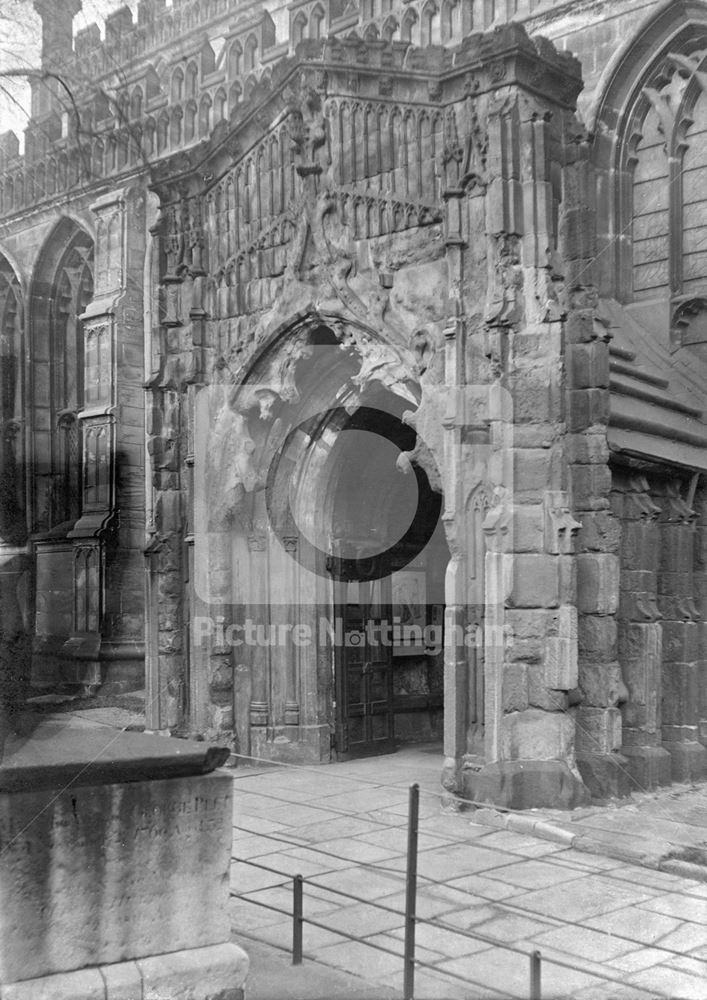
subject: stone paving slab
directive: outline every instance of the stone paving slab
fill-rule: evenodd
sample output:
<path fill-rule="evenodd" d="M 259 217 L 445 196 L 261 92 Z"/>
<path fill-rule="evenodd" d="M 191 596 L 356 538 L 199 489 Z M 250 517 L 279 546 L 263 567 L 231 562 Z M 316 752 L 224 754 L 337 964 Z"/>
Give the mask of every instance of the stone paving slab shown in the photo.
<path fill-rule="evenodd" d="M 252 937 L 244 938 L 244 945 L 249 955 L 251 964 L 246 988 L 248 1000 L 402 1000 L 402 992 L 400 988 L 378 984 L 374 986 L 364 978 L 324 966 L 310 959 L 300 966 L 292 967 L 288 953 Z"/>
<path fill-rule="evenodd" d="M 487 987 L 481 992 L 462 980 L 453 979 L 441 972 L 423 968 L 419 968 L 416 974 L 415 981 L 416 995 L 423 1000 L 508 1000 L 507 995 Z M 393 984 L 397 981 L 395 977 L 380 980 L 382 985 Z"/>
<path fill-rule="evenodd" d="M 366 833 L 375 833 L 380 831 L 380 825 L 372 821 L 348 815 L 341 816 L 319 823 L 297 827 L 296 835 L 299 840 L 306 841 L 318 842 L 339 837 L 354 838 Z"/>
<path fill-rule="evenodd" d="M 303 943 L 304 956 L 314 956 L 320 948 L 341 944 L 341 937 L 335 933 L 324 928 L 314 925 L 306 925 Z M 266 925 L 258 929 L 258 939 L 290 951 L 292 943 L 292 920 L 288 919 L 277 923 Z"/>
<path fill-rule="evenodd" d="M 707 880 L 707 790 L 706 786 L 672 785 L 666 788 L 651 792 L 636 792 L 629 797 L 568 812 L 559 810 L 528 810 L 522 813 L 485 807 L 476 808 L 458 803 L 473 822 L 497 830 L 507 830 L 551 841 L 563 841 L 577 849 L 647 866 L 695 879 Z"/>
<path fill-rule="evenodd" d="M 703 924 L 707 923 L 707 899 L 701 899 L 677 893 L 672 893 L 657 897 L 642 904 L 643 908 L 677 917 L 683 920 L 696 921 Z"/>
<path fill-rule="evenodd" d="M 466 977 L 472 987 L 471 996 L 486 996 L 485 991 L 492 988 L 509 998 L 528 998 L 529 962 L 526 956 L 510 953 L 506 949 L 491 948 L 474 955 L 442 962 L 436 967 L 441 971 L 449 971 Z M 602 981 L 593 976 L 546 964 L 543 968 L 543 1000 L 565 1000 L 582 987 L 601 985 Z"/>
<path fill-rule="evenodd" d="M 595 928 L 611 935 L 618 935 L 626 939 L 647 945 L 657 944 L 663 938 L 680 926 L 679 922 L 676 918 L 653 912 L 633 906 L 629 906 L 606 913 L 589 917 L 584 921 L 587 926 Z"/>
<path fill-rule="evenodd" d="M 445 927 L 440 927 L 429 924 L 420 924 L 416 930 L 416 956 L 422 961 L 440 960 L 440 956 L 452 958 L 462 955 L 475 954 L 490 947 L 488 942 L 475 939 L 465 935 L 455 933 Z M 388 935 L 402 943 L 403 930 L 390 931 Z M 427 956 L 417 952 L 417 945 L 427 952 Z"/>
<path fill-rule="evenodd" d="M 359 974 L 370 984 L 370 997 L 400 996 L 402 985 L 402 953 L 407 805 L 404 781 L 418 772 L 425 777 L 421 799 L 418 897 L 422 922 L 417 925 L 418 961 L 434 964 L 434 968 L 417 968 L 415 1000 L 465 1000 L 529 995 L 529 952 L 538 947 L 543 955 L 543 1000 L 634 1000 L 658 997 L 707 996 L 707 885 L 672 874 L 575 849 L 571 839 L 547 840 L 527 825 L 516 829 L 472 823 L 475 814 L 443 812 L 443 795 L 431 791 L 440 764 L 431 757 L 404 753 L 406 767 L 392 767 L 392 756 L 363 762 L 361 785 L 355 790 L 357 764 L 344 764 L 349 793 L 319 794 L 316 768 L 297 770 L 299 801 L 285 778 L 291 769 L 269 769 L 250 780 L 242 775 L 234 786 L 244 808 L 236 811 L 236 822 L 248 851 L 258 850 L 252 817 L 263 817 L 282 826 L 264 832 L 265 852 L 252 857 L 295 874 L 285 861 L 327 865 L 333 853 L 341 866 L 304 882 L 305 913 L 324 924 L 323 930 L 304 925 L 305 954 L 317 975 Z M 281 956 L 291 941 L 291 921 L 278 917 L 251 923 L 248 933 Z M 268 888 L 265 874 L 259 891 L 251 880 L 249 895 L 233 900 L 235 925 L 247 919 L 250 895 L 291 912 L 291 888 Z M 326 886 L 381 903 L 396 913 L 375 909 L 354 900 L 329 894 Z M 283 993 L 251 995 L 250 1000 L 289 1000 L 289 980 Z M 343 992 L 336 986 L 326 1000 L 357 1000 L 361 992 Z M 358 942 L 336 938 L 337 929 L 361 935 Z M 379 943 L 395 954 L 372 951 L 370 943 Z M 311 820 L 310 810 L 322 815 L 321 823 Z M 559 968 L 551 959 L 571 965 L 572 969 Z M 232 880 L 237 890 L 241 865 Z M 288 791 L 275 806 L 281 787 Z M 591 829 L 602 834 L 601 823 Z M 301 994 L 311 1000 L 320 994 Z"/>
<path fill-rule="evenodd" d="M 316 960 L 339 969 L 344 968 L 360 970 L 365 970 L 366 977 L 370 982 L 378 983 L 383 976 L 399 977 L 400 988 L 402 988 L 403 972 L 400 954 L 391 954 L 373 948 L 361 942 L 344 942 L 314 949 L 313 954 Z"/>
<path fill-rule="evenodd" d="M 360 868 L 354 867 L 317 877 L 311 891 L 337 890 L 360 895 L 365 893 L 366 898 L 373 900 L 378 900 L 399 891 L 404 882 L 397 873 L 368 871 L 363 876 Z"/>
<path fill-rule="evenodd" d="M 583 959 L 590 955 L 595 962 L 605 962 L 635 950 L 635 944 L 598 931 L 573 925 L 555 927 L 534 936 L 534 942 L 540 949 L 553 948 L 566 956 L 573 955 Z"/>
<path fill-rule="evenodd" d="M 529 889 L 545 888 L 559 884 L 565 884 L 572 879 L 582 877 L 582 872 L 578 871 L 573 872 L 554 864 L 533 859 L 524 859 L 524 860 L 509 864 L 489 872 L 488 877 L 492 879 L 497 879 L 517 887 L 523 887 Z"/>
<path fill-rule="evenodd" d="M 682 1000 L 704 1000 L 707 995 L 707 990 L 703 976 L 699 978 L 683 972 L 668 963 L 662 966 L 655 966 L 630 977 L 629 984 L 648 990 L 661 990 L 665 995 Z"/>
<path fill-rule="evenodd" d="M 304 875 L 317 875 L 352 867 L 357 862 L 353 859 L 334 855 L 328 852 L 319 852 L 306 847 L 295 847 L 288 849 L 283 844 L 283 849 L 264 856 L 258 860 L 274 868 L 280 868 L 286 871 Z"/>
<path fill-rule="evenodd" d="M 279 833 L 288 829 L 285 824 L 277 822 L 255 814 L 246 814 L 240 797 L 236 803 L 234 803 L 234 838 L 238 837 L 244 834 L 260 834 L 265 835 L 271 833 Z"/>
<path fill-rule="evenodd" d="M 599 875 L 589 875 L 577 879 L 573 879 L 569 887 L 562 884 L 525 893 L 517 897 L 515 905 L 537 914 L 556 915 L 571 921 L 585 921 L 611 910 L 616 910 L 623 906 L 633 906 L 651 897 L 641 889 L 631 889 L 627 883 L 616 883 Z"/>
<path fill-rule="evenodd" d="M 642 947 L 636 948 L 634 943 L 635 950 L 607 961 L 606 964 L 608 968 L 612 968 L 627 973 L 635 973 L 658 965 L 662 962 L 669 961 L 672 956 L 667 954 L 664 950 L 658 948 Z"/>

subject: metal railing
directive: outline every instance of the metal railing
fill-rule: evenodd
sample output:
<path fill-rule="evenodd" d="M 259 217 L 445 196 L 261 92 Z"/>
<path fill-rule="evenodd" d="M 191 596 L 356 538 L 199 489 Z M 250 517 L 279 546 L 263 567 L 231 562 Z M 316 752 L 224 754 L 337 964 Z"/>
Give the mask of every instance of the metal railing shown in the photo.
<path fill-rule="evenodd" d="M 284 877 L 286 881 L 263 888 L 272 889 L 291 884 L 293 893 L 291 911 L 233 892 L 232 896 L 292 918 L 292 965 L 301 965 L 304 958 L 304 930 L 305 924 L 334 934 L 350 941 L 364 944 L 374 950 L 403 959 L 403 1000 L 414 1000 L 416 969 L 428 969 L 470 986 L 470 978 L 448 968 L 440 969 L 436 964 L 416 958 L 416 928 L 425 925 L 476 941 L 525 957 L 528 961 L 529 981 L 528 995 L 531 1000 L 542 1000 L 542 962 L 599 979 L 616 986 L 626 986 L 626 980 L 618 975 L 611 975 L 607 970 L 585 969 L 573 962 L 556 957 L 544 956 L 536 949 L 529 951 L 525 948 L 501 941 L 477 929 L 469 931 L 439 919 L 424 918 L 417 915 L 417 872 L 419 813 L 419 785 L 415 783 L 409 789 L 405 894 L 405 911 L 400 910 L 350 892 L 323 884 L 313 877 L 306 878 L 300 874 L 294 875 L 253 860 L 234 856 L 232 860 Z M 404 928 L 403 954 L 381 944 L 304 916 L 304 900 L 305 886 L 400 916 Z M 668 996 L 660 991 L 654 991 L 654 996 Z"/>

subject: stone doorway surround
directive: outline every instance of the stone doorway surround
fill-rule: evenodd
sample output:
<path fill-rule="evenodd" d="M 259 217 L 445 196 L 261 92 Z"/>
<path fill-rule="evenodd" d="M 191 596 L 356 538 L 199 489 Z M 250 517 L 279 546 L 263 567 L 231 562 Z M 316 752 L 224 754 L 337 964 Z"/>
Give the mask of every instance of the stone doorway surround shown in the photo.
<path fill-rule="evenodd" d="M 402 353 L 354 328 L 339 340 L 329 326 L 313 318 L 286 334 L 256 363 L 240 385 L 230 381 L 211 387 L 198 398 L 195 411 L 195 523 L 207 529 L 194 532 L 194 591 L 212 615 L 214 607 L 231 626 L 232 649 L 224 630 L 222 645 L 196 651 L 220 659 L 234 677 L 235 729 L 246 737 L 248 754 L 273 759 L 330 760 L 334 736 L 342 740 L 341 693 L 336 691 L 345 639 L 337 595 L 343 580 L 382 579 L 390 591 L 391 576 L 413 558 L 432 560 L 426 549 L 448 559 L 447 547 L 439 545 L 441 501 L 421 463 L 434 472 L 435 488 L 440 484 L 435 460 L 405 420 L 421 396 L 413 363 L 406 369 Z M 424 597 L 442 606 L 444 566 L 435 572 L 436 591 Z M 392 680 L 389 676 L 388 709 L 392 722 Z M 254 642 L 243 632 L 253 622 Z"/>

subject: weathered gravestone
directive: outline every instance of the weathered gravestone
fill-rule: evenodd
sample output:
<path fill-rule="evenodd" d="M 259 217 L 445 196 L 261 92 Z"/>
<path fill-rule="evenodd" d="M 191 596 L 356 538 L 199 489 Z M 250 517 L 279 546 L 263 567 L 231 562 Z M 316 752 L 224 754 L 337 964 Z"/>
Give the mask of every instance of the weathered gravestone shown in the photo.
<path fill-rule="evenodd" d="M 232 940 L 228 904 L 232 827 L 232 778 L 214 769 L 223 764 L 228 752 L 209 745 L 121 731 L 68 716 L 45 718 L 27 737 L 9 736 L 0 768 L 0 1000 L 242 1000 L 248 957 Z"/>

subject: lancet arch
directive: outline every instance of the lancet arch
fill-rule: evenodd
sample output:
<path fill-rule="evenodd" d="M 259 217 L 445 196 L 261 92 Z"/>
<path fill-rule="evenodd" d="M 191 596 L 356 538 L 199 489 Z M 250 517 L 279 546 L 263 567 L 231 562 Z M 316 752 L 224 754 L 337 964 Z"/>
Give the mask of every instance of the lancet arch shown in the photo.
<path fill-rule="evenodd" d="M 84 404 L 84 355 L 81 317 L 93 295 L 93 240 L 90 234 L 71 219 L 63 218 L 48 237 L 38 259 L 31 287 L 31 344 L 32 380 L 30 406 L 34 453 L 32 499 L 32 518 L 35 531 L 49 531 L 73 524 L 80 514 L 81 446 L 77 414 Z"/>
<path fill-rule="evenodd" d="M 24 432 L 25 384 L 24 349 L 24 297 L 17 271 L 7 256 L 0 252 L 0 371 L 2 375 L 0 382 L 0 544 L 20 544 L 26 536 L 25 467 Z"/>

